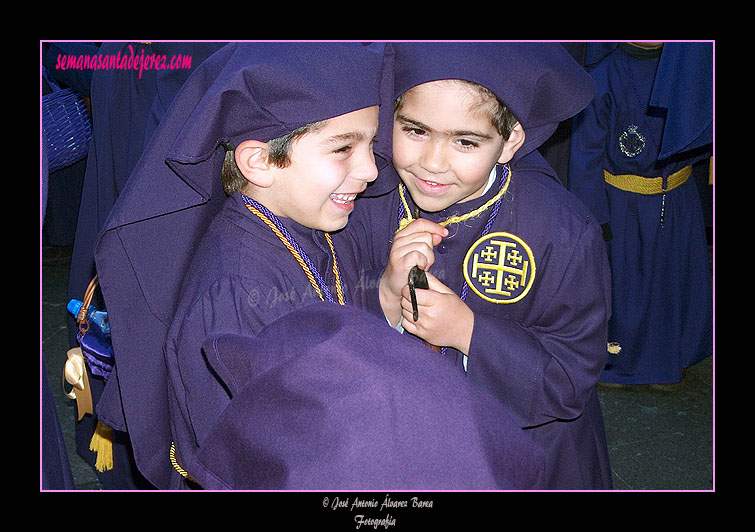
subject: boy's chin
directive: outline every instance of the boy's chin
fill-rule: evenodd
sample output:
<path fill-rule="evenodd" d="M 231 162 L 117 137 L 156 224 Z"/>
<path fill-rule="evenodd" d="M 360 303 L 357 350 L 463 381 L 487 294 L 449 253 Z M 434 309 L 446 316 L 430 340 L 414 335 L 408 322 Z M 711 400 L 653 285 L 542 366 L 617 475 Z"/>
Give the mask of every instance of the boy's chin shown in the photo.
<path fill-rule="evenodd" d="M 342 220 L 338 220 L 328 221 L 320 223 L 317 227 L 312 228 L 318 230 L 325 232 L 334 232 L 339 231 L 346 227 L 348 220 L 348 216 Z"/>
<path fill-rule="evenodd" d="M 428 212 L 429 213 L 442 211 L 453 205 L 455 201 L 437 197 L 429 198 L 420 193 L 412 194 L 412 199 L 417 206 L 424 212 Z"/>
<path fill-rule="evenodd" d="M 457 190 L 449 190 L 446 194 L 433 195 L 424 193 L 420 190 L 410 190 L 409 192 L 414 203 L 424 212 L 433 213 L 443 211 L 452 207 L 475 199 L 480 197 L 479 193 L 466 196 L 459 196 Z"/>

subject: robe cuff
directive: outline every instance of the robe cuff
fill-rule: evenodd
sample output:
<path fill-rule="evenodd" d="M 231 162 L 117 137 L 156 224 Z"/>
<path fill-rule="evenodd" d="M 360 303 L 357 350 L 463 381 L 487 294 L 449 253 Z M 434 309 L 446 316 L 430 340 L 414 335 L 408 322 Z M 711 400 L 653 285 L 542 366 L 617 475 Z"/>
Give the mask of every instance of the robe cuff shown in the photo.
<path fill-rule="evenodd" d="M 474 329 L 468 359 L 467 374 L 487 391 L 509 406 L 522 421 L 522 426 L 529 426 L 548 420 L 543 416 L 538 415 L 536 406 L 540 401 L 544 371 L 551 357 L 542 347 L 538 339 L 520 325 L 512 320 L 476 313 Z"/>

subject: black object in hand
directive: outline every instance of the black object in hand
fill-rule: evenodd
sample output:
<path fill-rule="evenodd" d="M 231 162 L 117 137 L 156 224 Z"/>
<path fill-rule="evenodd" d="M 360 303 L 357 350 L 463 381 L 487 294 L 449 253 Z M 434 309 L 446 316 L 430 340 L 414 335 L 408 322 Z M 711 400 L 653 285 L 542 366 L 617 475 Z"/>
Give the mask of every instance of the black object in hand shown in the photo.
<path fill-rule="evenodd" d="M 413 320 L 416 322 L 419 316 L 415 289 L 429 289 L 426 273 L 417 266 L 414 266 L 410 271 L 409 276 L 409 280 L 408 282 L 410 291 L 413 313 Z"/>

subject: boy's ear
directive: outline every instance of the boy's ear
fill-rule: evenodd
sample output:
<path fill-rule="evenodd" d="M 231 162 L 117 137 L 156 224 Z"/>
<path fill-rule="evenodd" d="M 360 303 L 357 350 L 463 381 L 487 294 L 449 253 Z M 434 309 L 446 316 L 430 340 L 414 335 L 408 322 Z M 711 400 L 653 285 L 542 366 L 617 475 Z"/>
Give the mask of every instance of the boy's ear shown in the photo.
<path fill-rule="evenodd" d="M 270 171 L 270 165 L 268 162 L 268 143 L 255 140 L 247 140 L 240 143 L 235 150 L 235 159 L 237 167 L 243 176 L 251 183 L 264 188 L 269 187 L 272 183 L 272 175 Z"/>
<path fill-rule="evenodd" d="M 497 162 L 503 164 L 507 163 L 512 159 L 514 155 L 523 144 L 525 140 L 525 133 L 520 123 L 517 123 L 512 130 L 508 140 L 504 142 L 504 146 L 500 157 Z"/>

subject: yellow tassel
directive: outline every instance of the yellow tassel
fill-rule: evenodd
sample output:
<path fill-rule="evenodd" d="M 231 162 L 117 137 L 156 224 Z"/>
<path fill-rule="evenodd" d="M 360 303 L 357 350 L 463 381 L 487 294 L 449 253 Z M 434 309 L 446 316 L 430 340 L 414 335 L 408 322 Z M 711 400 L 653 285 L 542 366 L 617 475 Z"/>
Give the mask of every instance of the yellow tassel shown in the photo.
<path fill-rule="evenodd" d="M 714 168 L 713 161 L 713 157 L 711 157 L 709 163 L 709 172 L 708 185 L 713 185 Z"/>
<path fill-rule="evenodd" d="M 102 472 L 113 469 L 113 442 L 114 438 L 113 429 L 98 420 L 96 429 L 90 442 L 89 449 L 97 454 L 95 468 L 100 472 Z"/>
<path fill-rule="evenodd" d="M 617 342 L 608 342 L 607 347 L 607 349 L 608 353 L 613 354 L 619 354 L 621 351 L 621 347 L 619 343 Z"/>

